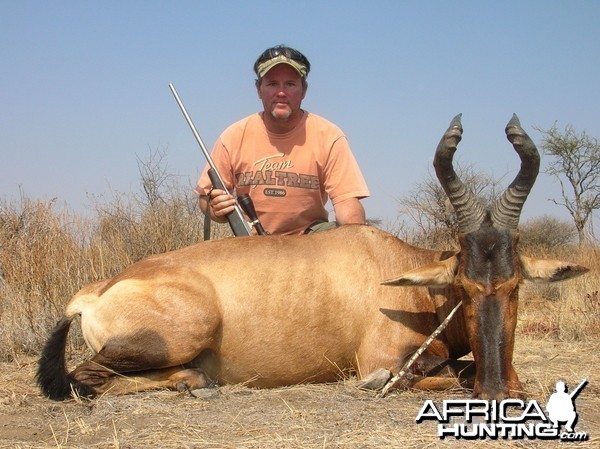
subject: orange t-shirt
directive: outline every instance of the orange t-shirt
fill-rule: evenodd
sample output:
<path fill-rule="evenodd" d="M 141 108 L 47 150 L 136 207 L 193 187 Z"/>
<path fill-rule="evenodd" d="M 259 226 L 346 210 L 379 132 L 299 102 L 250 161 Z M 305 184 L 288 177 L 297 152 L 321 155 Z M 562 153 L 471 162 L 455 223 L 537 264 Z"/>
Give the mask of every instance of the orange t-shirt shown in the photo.
<path fill-rule="evenodd" d="M 295 129 L 285 134 L 274 134 L 267 131 L 260 113 L 254 114 L 232 125 L 224 131 L 213 148 L 212 158 L 228 190 L 235 189 L 237 195 L 249 194 L 253 201 L 259 218 L 264 228 L 272 234 L 301 234 L 310 225 L 318 220 L 329 220 L 325 205 L 330 197 L 332 205 L 349 198 L 363 198 L 370 195 L 366 183 L 344 135 L 338 127 L 321 117 L 305 112 L 302 121 Z M 208 163 L 198 182 L 195 192 L 199 195 L 207 195 L 211 185 L 207 173 Z"/>

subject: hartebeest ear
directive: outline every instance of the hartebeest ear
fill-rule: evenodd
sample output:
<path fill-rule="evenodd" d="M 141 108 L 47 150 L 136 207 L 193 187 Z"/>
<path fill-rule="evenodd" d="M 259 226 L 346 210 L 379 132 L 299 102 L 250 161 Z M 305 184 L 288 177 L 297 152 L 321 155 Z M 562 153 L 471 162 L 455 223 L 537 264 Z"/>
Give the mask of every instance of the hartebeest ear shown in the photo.
<path fill-rule="evenodd" d="M 579 276 L 589 271 L 586 267 L 573 263 L 555 260 L 529 258 L 521 254 L 520 258 L 524 278 L 529 281 L 540 283 L 556 282 L 565 280 Z"/>
<path fill-rule="evenodd" d="M 425 265 L 411 270 L 403 274 L 397 278 L 384 281 L 380 284 L 390 286 L 414 286 L 437 287 L 443 287 L 452 283 L 454 279 L 458 265 L 458 259 L 455 255 L 445 260 Z"/>

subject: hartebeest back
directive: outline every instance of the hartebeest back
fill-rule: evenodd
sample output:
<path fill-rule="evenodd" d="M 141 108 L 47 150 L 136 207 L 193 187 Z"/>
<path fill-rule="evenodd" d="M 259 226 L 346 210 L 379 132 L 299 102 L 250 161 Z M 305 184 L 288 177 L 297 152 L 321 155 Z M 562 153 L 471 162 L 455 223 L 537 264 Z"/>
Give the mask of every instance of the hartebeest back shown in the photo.
<path fill-rule="evenodd" d="M 65 317 L 56 325 L 40 357 L 37 379 L 44 393 L 54 399 L 66 399 L 73 391 L 84 396 L 107 392 L 124 393 L 159 387 L 194 389 L 217 383 L 244 383 L 261 388 L 301 383 L 334 381 L 349 371 L 361 377 L 382 367 L 395 373 L 460 300 L 464 301 L 462 310 L 419 359 L 419 369 L 427 374 L 448 359 L 457 359 L 472 351 L 476 367 L 473 391 L 475 397 L 498 399 L 518 394 L 522 389 L 512 364 L 519 284 L 525 279 L 550 282 L 566 279 L 588 271 L 582 266 L 565 262 L 535 260 L 519 255 L 517 246 L 519 214 L 539 169 L 539 153 L 514 116 L 505 131 L 522 161 L 519 175 L 488 211 L 464 187 L 452 168 L 452 158 L 462 134 L 460 115 L 454 119 L 439 143 L 435 159 L 436 172 L 458 216 L 460 251 L 445 252 L 416 248 L 374 227 L 354 225 L 306 236 L 245 237 L 206 242 L 139 261 L 113 278 L 87 286 L 77 293 L 67 306 Z M 95 355 L 67 375 L 64 351 L 71 320 L 79 314 L 84 338 Z M 415 388 L 447 387 L 447 382 L 417 378 Z M 405 286 L 397 290 L 389 285 Z"/>

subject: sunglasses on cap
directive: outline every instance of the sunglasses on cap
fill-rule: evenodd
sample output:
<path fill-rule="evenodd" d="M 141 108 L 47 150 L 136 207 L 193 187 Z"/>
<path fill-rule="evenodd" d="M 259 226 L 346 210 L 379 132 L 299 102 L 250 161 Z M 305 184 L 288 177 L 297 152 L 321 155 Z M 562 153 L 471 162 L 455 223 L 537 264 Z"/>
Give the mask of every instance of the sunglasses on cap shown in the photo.
<path fill-rule="evenodd" d="M 299 73 L 301 77 L 306 78 L 310 70 L 310 63 L 306 57 L 300 52 L 292 48 L 281 45 L 279 45 L 266 50 L 259 56 L 254 65 L 254 72 L 261 78 L 271 68 L 276 65 L 282 63 L 290 65 Z"/>

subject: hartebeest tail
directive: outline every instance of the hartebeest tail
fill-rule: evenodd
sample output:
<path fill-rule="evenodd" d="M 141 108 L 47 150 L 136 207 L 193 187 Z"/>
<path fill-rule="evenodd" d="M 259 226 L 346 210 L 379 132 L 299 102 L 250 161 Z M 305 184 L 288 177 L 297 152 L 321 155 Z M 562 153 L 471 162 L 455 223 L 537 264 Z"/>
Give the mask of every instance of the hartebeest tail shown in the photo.
<path fill-rule="evenodd" d="M 73 318 L 65 318 L 60 320 L 53 330 L 43 349 L 39 362 L 38 371 L 36 377 L 42 392 L 50 398 L 56 400 L 64 400 L 74 394 L 91 397 L 96 395 L 93 388 L 80 382 L 68 376 L 65 361 L 65 351 L 68 333 Z"/>

